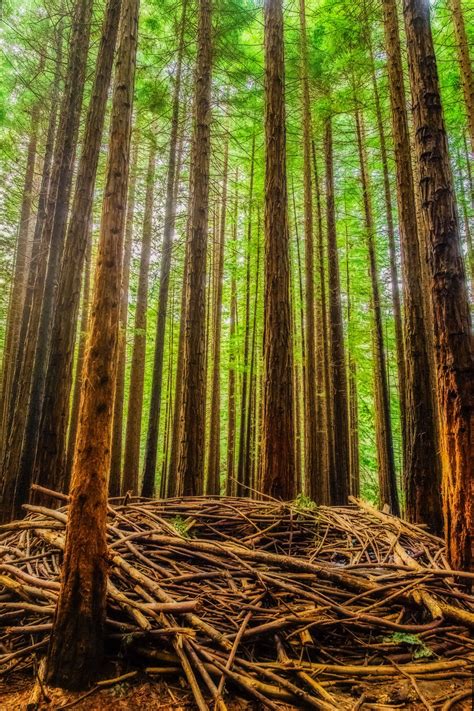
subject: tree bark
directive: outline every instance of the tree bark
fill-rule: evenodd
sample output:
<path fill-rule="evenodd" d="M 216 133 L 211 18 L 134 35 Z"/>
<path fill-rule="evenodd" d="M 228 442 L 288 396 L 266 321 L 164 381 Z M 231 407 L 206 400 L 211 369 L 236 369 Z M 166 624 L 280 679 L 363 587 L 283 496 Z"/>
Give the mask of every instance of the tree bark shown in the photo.
<path fill-rule="evenodd" d="M 205 302 L 209 185 L 212 51 L 212 8 L 210 0 L 199 0 L 198 52 L 195 80 L 195 107 L 191 167 L 191 220 L 189 236 L 189 263 L 187 285 L 183 369 L 182 420 L 180 450 L 178 468 L 179 490 L 185 495 L 202 494 L 204 483 L 205 409 Z"/>
<path fill-rule="evenodd" d="M 228 419 L 227 452 L 226 494 L 231 497 L 235 491 L 235 458 L 236 436 L 236 350 L 235 342 L 237 314 L 236 260 L 239 198 L 238 197 L 238 188 L 236 188 L 234 207 L 233 224 L 233 234 L 231 251 L 232 257 L 231 289 L 230 306 L 230 334 L 229 357 L 228 390 Z M 235 180 L 236 185 L 238 186 L 238 171 Z"/>
<path fill-rule="evenodd" d="M 70 689 L 87 688 L 97 673 L 102 657 L 106 604 L 107 566 L 106 515 L 114 391 L 117 367 L 117 349 L 120 309 L 121 272 L 126 206 L 138 23 L 138 0 L 123 0 L 113 95 L 108 159 L 89 333 L 85 356 L 79 423 L 73 468 L 61 585 L 47 657 L 46 682 Z"/>
<path fill-rule="evenodd" d="M 222 313 L 222 300 L 225 240 L 226 222 L 227 200 L 228 154 L 228 137 L 226 137 L 224 151 L 223 180 L 220 224 L 216 233 L 218 240 L 215 269 L 215 285 L 213 327 L 212 377 L 211 414 L 210 419 L 208 471 L 206 494 L 220 495 L 220 427 L 221 423 L 220 380 Z"/>
<path fill-rule="evenodd" d="M 90 231 L 86 253 L 84 273 L 83 290 L 78 352 L 77 359 L 71 409 L 68 437 L 67 459 L 65 473 L 66 483 L 65 490 L 69 490 L 69 485 L 72 468 L 74 451 L 79 418 L 80 397 L 82 386 L 82 373 L 84 361 L 86 341 L 87 337 L 90 306 L 92 247 L 92 219 L 90 222 Z"/>
<path fill-rule="evenodd" d="M 364 209 L 365 225 L 369 262 L 369 269 L 371 285 L 371 304 L 373 315 L 373 352 L 374 368 L 375 416 L 379 485 L 379 502 L 382 509 L 387 504 L 392 515 L 400 515 L 393 447 L 387 367 L 384 343 L 380 293 L 375 242 L 375 229 L 371 197 L 371 187 L 367 164 L 363 118 L 358 108 L 355 115 Z"/>
<path fill-rule="evenodd" d="M 290 297 L 289 240 L 287 205 L 285 87 L 283 13 L 281 0 L 268 0 L 264 7 L 265 73 L 265 126 L 266 148 L 265 193 L 265 260 L 264 323 L 264 393 L 261 460 L 262 492 L 284 500 L 293 499 L 295 494 L 295 449 L 294 436 L 292 331 Z"/>
<path fill-rule="evenodd" d="M 7 487 L 3 497 L 11 503 L 11 514 L 14 518 L 20 515 L 22 504 L 28 500 L 29 491 L 36 452 L 38 428 L 44 389 L 52 319 L 56 290 L 55 286 L 62 255 L 64 238 L 84 86 L 91 24 L 92 0 L 77 0 L 74 16 L 64 95 L 60 112 L 45 218 L 42 228 L 40 247 L 43 258 L 39 260 L 32 306 L 25 338 L 26 347 L 21 367 L 20 383 L 15 408 L 16 414 L 11 428 L 7 468 L 9 478 L 14 484 L 13 491 Z"/>
<path fill-rule="evenodd" d="M 239 441 L 237 471 L 237 496 L 248 496 L 249 492 L 244 485 L 244 480 L 246 437 L 247 428 L 246 426 L 249 360 L 250 326 L 250 300 L 251 266 L 252 222 L 253 199 L 255 164 L 255 132 L 252 138 L 252 143 L 250 163 L 250 175 L 248 205 L 247 234 L 246 275 L 245 308 L 245 321 L 242 380 L 240 406 Z"/>
<path fill-rule="evenodd" d="M 305 388 L 306 392 L 305 403 L 305 457 L 306 479 L 309 484 L 312 499 L 319 504 L 324 503 L 324 483 L 321 468 L 319 427 L 317 405 L 316 350 L 315 318 L 314 267 L 313 210 L 313 198 L 311 152 L 311 116 L 308 71 L 308 57 L 305 0 L 300 0 L 300 9 L 301 82 L 303 113 L 303 152 L 304 174 L 304 214 L 305 236 L 305 303 L 306 311 L 305 334 L 306 347 Z"/>
<path fill-rule="evenodd" d="M 471 142 L 471 149 L 474 154 L 474 76 L 469 49 L 469 45 L 462 7 L 461 0 L 450 0 L 450 6 L 452 15 L 460 72 L 465 104 L 467 121 Z"/>
<path fill-rule="evenodd" d="M 38 446 L 32 478 L 43 486 L 56 490 L 67 490 L 68 481 L 65 470 L 68 420 L 72 382 L 74 353 L 81 288 L 81 281 L 88 242 L 90 238 L 91 219 L 96 178 L 104 124 L 108 91 L 110 84 L 120 11 L 121 0 L 109 0 L 104 19 L 94 84 L 86 121 L 86 126 L 69 223 L 64 244 L 64 254 L 60 270 L 51 333 L 51 345 L 45 378 L 45 387 L 37 436 Z"/>
<path fill-rule="evenodd" d="M 394 319 L 397 362 L 397 378 L 402 439 L 402 456 L 405 450 L 405 444 L 407 440 L 406 425 L 406 381 L 403 324 L 396 253 L 395 236 L 391 190 L 385 130 L 380 99 L 380 95 L 376 75 L 371 33 L 368 19 L 366 17 L 366 33 L 370 52 L 371 70 L 377 126 L 379 137 L 381 154 L 386 215 L 389 250 L 391 285 Z"/>
<path fill-rule="evenodd" d="M 132 133 L 132 141 L 133 145 L 128 190 L 126 224 L 125 228 L 124 251 L 122 270 L 122 278 L 118 354 L 117 377 L 114 400 L 110 475 L 109 482 L 109 493 L 112 498 L 120 495 L 121 487 L 122 459 L 123 425 L 125 392 L 126 342 L 128 318 L 130 267 L 133 238 L 133 231 L 137 174 L 138 152 L 140 141 L 138 131 L 136 134 Z"/>
<path fill-rule="evenodd" d="M 34 104 L 31 113 L 30 138 L 28 144 L 24 184 L 16 246 L 14 270 L 9 302 L 4 349 L 3 354 L 1 386 L 1 402 L 2 428 L 9 409 L 13 371 L 18 358 L 18 349 L 22 315 L 25 298 L 26 287 L 28 272 L 28 247 L 32 201 L 33 182 L 37 155 L 38 130 L 40 115 L 40 101 Z"/>
<path fill-rule="evenodd" d="M 420 0 L 404 0 L 403 7 L 408 50 L 416 158 L 419 168 L 422 215 L 427 237 L 434 323 L 434 337 L 438 382 L 438 396 L 441 426 L 441 445 L 443 504 L 446 542 L 449 560 L 453 568 L 468 570 L 472 568 L 474 517 L 473 489 L 474 453 L 474 353 L 464 268 L 461 253 L 459 228 L 437 70 L 430 24 L 429 7 Z"/>
<path fill-rule="evenodd" d="M 333 439 L 333 457 L 334 465 L 333 478 L 330 482 L 330 500 L 333 505 L 343 505 L 347 503 L 349 488 L 349 462 L 348 397 L 342 311 L 335 213 L 332 119 L 327 117 L 325 127 L 326 196 L 327 204 L 328 264 L 329 286 L 330 384 Z"/>
<path fill-rule="evenodd" d="M 146 191 L 138 286 L 135 316 L 133 345 L 131 365 L 126 434 L 122 483 L 122 496 L 129 492 L 138 496 L 139 486 L 140 443 L 145 371 L 148 295 L 148 283 L 151 251 L 156 155 L 156 144 L 153 138 L 149 150 L 149 156 L 146 180 Z"/>
<path fill-rule="evenodd" d="M 160 287 L 159 292 L 153 370 L 150 409 L 148 424 L 142 492 L 142 496 L 148 497 L 153 496 L 157 458 L 158 440 L 161 407 L 164 349 L 171 263 L 172 245 L 176 216 L 176 196 L 175 185 L 180 176 L 177 167 L 177 155 L 182 65 L 186 24 L 187 0 L 183 0 L 180 24 L 180 36 L 178 50 L 171 125 L 170 146 L 168 165 L 167 185 L 162 252 L 160 270 Z"/>
<path fill-rule="evenodd" d="M 406 393 L 406 439 L 404 455 L 404 483 L 406 503 L 406 515 L 409 521 L 428 524 L 432 530 L 439 533 L 442 528 L 438 450 L 435 417 L 431 387 L 429 347 L 423 303 L 421 262 L 411 155 L 396 2 L 392 0 L 383 0 L 385 40 L 396 165 L 399 225 L 402 259 L 405 345 Z"/>

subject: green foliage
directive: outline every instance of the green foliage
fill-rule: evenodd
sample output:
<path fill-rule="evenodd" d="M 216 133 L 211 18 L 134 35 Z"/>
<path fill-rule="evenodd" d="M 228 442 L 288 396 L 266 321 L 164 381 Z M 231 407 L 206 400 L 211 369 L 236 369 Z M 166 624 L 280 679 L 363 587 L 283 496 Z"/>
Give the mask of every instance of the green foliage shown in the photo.
<path fill-rule="evenodd" d="M 419 636 L 412 634 L 401 632 L 395 632 L 383 641 L 387 643 L 400 645 L 400 644 L 408 646 L 411 650 L 414 659 L 428 658 L 433 656 L 433 652 L 424 642 Z"/>

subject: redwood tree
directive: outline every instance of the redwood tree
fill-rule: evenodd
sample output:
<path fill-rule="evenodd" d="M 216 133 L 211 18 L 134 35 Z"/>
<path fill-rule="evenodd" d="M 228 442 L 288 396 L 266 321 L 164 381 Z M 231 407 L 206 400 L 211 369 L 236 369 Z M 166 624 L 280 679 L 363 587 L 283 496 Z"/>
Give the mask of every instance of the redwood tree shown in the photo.
<path fill-rule="evenodd" d="M 470 570 L 472 566 L 474 520 L 473 485 L 474 459 L 474 355 L 470 315 L 457 214 L 436 62 L 431 31 L 429 5 L 423 0 L 404 0 L 403 5 L 408 51 L 416 159 L 419 168 L 422 217 L 427 237 L 437 376 L 438 395 L 441 427 L 442 484 L 445 532 L 449 560 L 453 568 Z"/>
<path fill-rule="evenodd" d="M 114 387 L 116 376 L 123 240 L 126 208 L 131 125 L 138 25 L 138 0 L 124 0 L 119 31 L 119 43 L 113 97 L 108 159 L 89 333 L 86 352 L 78 431 L 74 459 L 61 585 L 48 652 L 46 678 L 49 683 L 72 689 L 87 687 L 97 673 L 102 656 L 106 601 L 107 565 L 106 518 Z"/>
<path fill-rule="evenodd" d="M 264 323 L 264 382 L 261 463 L 261 484 L 263 492 L 281 499 L 292 499 L 295 494 L 295 453 L 294 428 L 291 307 L 290 301 L 289 238 L 287 197 L 284 39 L 282 0 L 267 0 L 264 7 L 265 67 L 265 128 L 266 150 L 265 191 L 265 260 Z"/>
<path fill-rule="evenodd" d="M 198 47 L 195 77 L 195 99 L 191 165 L 191 190 L 188 267 L 187 271 L 183 369 L 183 386 L 181 400 L 181 435 L 178 468 L 178 488 L 184 495 L 192 495 L 202 493 L 204 482 L 205 410 L 205 336 L 207 236 L 208 222 L 210 143 L 212 50 L 212 0 L 199 0 L 198 37 Z"/>

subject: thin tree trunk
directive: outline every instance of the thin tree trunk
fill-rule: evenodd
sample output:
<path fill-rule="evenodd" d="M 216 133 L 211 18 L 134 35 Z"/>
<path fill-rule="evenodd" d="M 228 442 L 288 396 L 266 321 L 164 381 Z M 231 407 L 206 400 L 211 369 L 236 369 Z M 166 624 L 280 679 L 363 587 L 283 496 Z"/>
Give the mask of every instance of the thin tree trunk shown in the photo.
<path fill-rule="evenodd" d="M 266 148 L 265 197 L 265 270 L 264 315 L 264 382 L 263 431 L 261 456 L 262 492 L 287 501 L 295 497 L 295 459 L 293 393 L 293 367 L 289 251 L 289 241 L 286 168 L 286 139 L 284 42 L 282 0 L 268 0 L 264 7 L 265 67 L 265 126 Z"/>
<path fill-rule="evenodd" d="M 402 314 L 396 253 L 392 200 L 385 131 L 380 100 L 379 90 L 376 76 L 371 34 L 368 20 L 366 17 L 366 32 L 370 52 L 371 70 L 377 125 L 380 143 L 383 178 L 389 251 L 391 286 L 394 317 L 397 361 L 397 375 L 402 442 L 402 452 L 404 452 L 407 439 L 406 424 L 406 380 Z"/>
<path fill-rule="evenodd" d="M 330 500 L 330 481 L 334 480 L 335 475 L 334 450 L 332 422 L 332 405 L 330 393 L 329 348 L 328 321 L 326 291 L 326 275 L 324 257 L 323 223 L 320 188 L 316 157 L 315 144 L 312 140 L 312 155 L 316 204 L 317 226 L 317 271 L 319 279 L 319 298 L 317 302 L 317 322 L 319 326 L 317 341 L 317 359 L 320 406 L 321 435 L 321 469 L 324 481 L 324 501 L 327 505 Z"/>
<path fill-rule="evenodd" d="M 299 314 L 301 337 L 302 373 L 303 393 L 301 398 L 303 414 L 307 411 L 306 397 L 307 393 L 305 386 L 307 380 L 306 371 L 306 351 L 305 320 L 304 316 L 305 308 L 305 303 L 303 281 L 303 274 L 300 244 L 294 185 L 292 180 L 292 197 L 295 238 L 297 257 L 298 290 Z M 306 422 L 304 416 L 302 422 L 295 423 L 296 448 L 296 484 L 302 483 L 306 450 L 305 444 L 306 440 Z M 296 306 L 292 314 L 294 341 L 297 342 Z M 310 482 L 305 475 L 305 482 L 307 487 Z M 299 413 L 299 409 L 295 406 L 295 412 Z M 294 273 L 290 273 L 290 281 L 293 274 Z M 298 368 L 294 368 L 295 372 Z"/>
<path fill-rule="evenodd" d="M 122 270 L 122 278 L 118 354 L 117 377 L 114 399 L 111 462 L 109 484 L 109 493 L 112 498 L 120 495 L 121 487 L 123 429 L 125 390 L 125 378 L 127 349 L 126 344 L 128 317 L 130 271 L 131 256 L 133 243 L 133 232 L 137 175 L 138 153 L 140 138 L 138 131 L 132 138 L 133 145 L 128 190 L 126 224 L 125 228 L 124 251 Z"/>
<path fill-rule="evenodd" d="M 39 262 L 34 296 L 25 341 L 28 345 L 22 363 L 18 398 L 14 405 L 19 415 L 14 420 L 10 437 L 7 470 L 14 490 L 7 486 L 4 492 L 4 500 L 10 501 L 11 514 L 15 517 L 20 515 L 22 504 L 28 500 L 30 486 L 36 452 L 38 428 L 43 398 L 52 319 L 56 291 L 55 286 L 63 252 L 64 235 L 70 194 L 85 78 L 91 22 L 92 0 L 78 0 L 75 11 L 64 95 L 60 112 L 60 123 L 56 140 L 46 215 L 41 236 L 41 251 L 44 257 Z"/>
<path fill-rule="evenodd" d="M 179 179 L 180 150 L 177 151 L 178 137 L 182 64 L 186 23 L 187 0 L 183 1 L 182 10 L 175 82 L 171 125 L 170 148 L 168 163 L 167 188 L 161 261 L 160 270 L 160 285 L 158 301 L 156 332 L 150 407 L 145 455 L 142 492 L 142 496 L 153 496 L 157 456 L 158 439 L 161 405 L 161 399 L 165 334 L 166 328 L 173 234 L 176 220 L 176 202 L 177 192 L 175 188 Z"/>
<path fill-rule="evenodd" d="M 33 357 L 35 342 L 31 339 L 26 341 L 27 332 L 36 291 L 41 286 L 37 282 L 37 275 L 40 270 L 40 265 L 47 257 L 47 252 L 41 250 L 41 237 L 46 214 L 51 175 L 51 170 L 58 114 L 59 90 L 62 68 L 62 53 L 63 25 L 61 21 L 58 30 L 57 52 L 48 127 L 45 145 L 43 164 L 36 219 L 31 249 L 24 301 L 22 311 L 17 350 L 19 356 L 14 364 L 12 362 L 13 372 L 8 401 L 6 397 L 3 406 L 3 413 L 1 447 L 1 457 L 2 467 L 5 477 L 16 477 L 16 472 L 8 468 L 8 463 L 5 458 L 10 434 L 13 430 L 13 420 L 21 416 L 20 427 L 24 424 L 25 408 L 17 409 L 15 403 L 24 401 L 28 393 L 29 380 L 21 378 L 23 362 L 30 362 Z M 2 513 L 2 505 L 0 505 L 0 516 Z"/>
<path fill-rule="evenodd" d="M 237 304 L 236 273 L 236 261 L 238 218 L 238 188 L 236 188 L 233 222 L 232 255 L 231 291 L 230 306 L 230 335 L 229 358 L 228 391 L 228 423 L 227 446 L 227 466 L 226 493 L 229 497 L 235 493 L 235 457 L 236 435 L 236 348 L 235 344 L 236 326 Z M 238 186 L 238 171 L 235 180 L 236 185 Z"/>
<path fill-rule="evenodd" d="M 28 271 L 28 248 L 32 202 L 33 184 L 37 151 L 38 130 L 40 115 L 40 103 L 38 100 L 33 107 L 31 114 L 30 136 L 28 145 L 23 192 L 16 246 L 14 270 L 9 302 L 3 357 L 1 387 L 1 414 L 4 418 L 9 408 L 12 373 L 18 357 L 18 344 Z"/>
<path fill-rule="evenodd" d="M 391 422 L 387 367 L 384 343 L 380 293 L 375 242 L 375 229 L 371 199 L 371 187 L 367 164 L 363 118 L 358 108 L 355 114 L 362 189 L 364 206 L 365 226 L 369 260 L 369 269 L 371 285 L 371 305 L 373 313 L 373 346 L 375 401 L 375 421 L 379 482 L 379 498 L 381 507 L 388 506 L 392 514 L 399 516 L 400 512 L 397 488 Z"/>
<path fill-rule="evenodd" d="M 88 687 L 98 672 L 102 656 L 106 606 L 107 572 L 107 539 L 106 534 L 107 500 L 114 393 L 117 365 L 117 351 L 120 311 L 121 270 L 125 221 L 138 23 L 138 0 L 123 0 L 113 97 L 108 159 L 90 325 L 85 357 L 79 423 L 73 468 L 61 585 L 47 657 L 46 683 L 73 689 Z"/>
<path fill-rule="evenodd" d="M 195 109 L 191 169 L 192 179 L 191 220 L 189 236 L 189 262 L 186 303 L 183 368 L 182 421 L 180 449 L 178 469 L 179 489 L 184 495 L 202 494 L 204 483 L 205 429 L 205 318 L 206 302 L 205 298 L 209 189 L 210 142 L 212 49 L 212 8 L 210 0 L 199 0 L 198 52 L 197 57 L 195 95 Z"/>
<path fill-rule="evenodd" d="M 252 338 L 250 354 L 249 389 L 248 405 L 246 421 L 246 442 L 244 462 L 244 482 L 246 486 L 247 495 L 249 495 L 253 482 L 253 472 L 255 456 L 255 418 L 256 420 L 255 401 L 256 381 L 255 374 L 256 364 L 255 360 L 256 356 L 257 309 L 258 305 L 260 265 L 260 212 L 257 221 L 257 250 L 256 259 L 255 290 L 252 325 Z"/>
<path fill-rule="evenodd" d="M 133 345 L 130 378 L 124 463 L 122 482 L 122 496 L 129 492 L 137 496 L 139 489 L 139 471 L 141 427 L 143 403 L 145 368 L 149 270 L 151 253 L 152 227 L 155 181 L 156 144 L 153 138 L 150 146 L 146 182 L 146 191 L 138 286 L 135 316 Z"/>
<path fill-rule="evenodd" d="M 438 450 L 435 416 L 431 386 L 431 365 L 423 300 L 421 259 L 418 235 L 415 197 L 401 53 L 396 2 L 392 0 L 383 0 L 385 38 L 396 165 L 399 226 L 402 258 L 406 385 L 406 438 L 404 454 L 404 481 L 407 519 L 411 521 L 428 524 L 432 530 L 439 533 L 442 528 Z"/>
<path fill-rule="evenodd" d="M 438 393 L 441 427 L 441 447 L 443 500 L 446 543 L 451 566 L 458 569 L 471 570 L 473 549 L 474 513 L 473 479 L 474 463 L 474 354 L 464 268 L 461 254 L 460 237 L 446 134 L 430 22 L 429 7 L 419 0 L 404 0 L 403 7 L 407 40 L 415 138 L 416 159 L 419 167 L 422 215 L 428 241 L 429 264 L 434 323 L 434 337 L 438 382 Z"/>
<path fill-rule="evenodd" d="M 349 488 L 349 445 L 346 360 L 344 342 L 338 255 L 335 214 L 332 121 L 330 116 L 326 119 L 325 134 L 326 182 L 328 251 L 329 289 L 329 326 L 330 348 L 330 371 L 332 410 L 333 419 L 332 423 L 334 450 L 334 477 L 330 482 L 330 500 L 333 505 L 343 505 L 347 503 Z"/>
<path fill-rule="evenodd" d="M 350 485 L 349 489 L 352 496 L 358 497 L 360 492 L 360 473 L 359 450 L 358 417 L 357 386 L 357 368 L 356 361 L 352 354 L 350 337 L 351 333 L 352 303 L 349 261 L 349 253 L 350 247 L 348 237 L 348 231 L 346 225 L 346 283 L 347 305 L 347 323 L 348 341 L 347 345 L 348 355 L 348 376 L 349 398 L 349 427 L 350 449 Z"/>
<path fill-rule="evenodd" d="M 467 122 L 471 140 L 471 149 L 474 154 L 474 76 L 469 49 L 469 45 L 462 7 L 461 0 L 450 0 L 450 5 L 453 21 L 457 52 L 466 111 Z"/>
<path fill-rule="evenodd" d="M 305 0 L 300 0 L 301 68 L 302 101 L 303 107 L 303 142 L 304 188 L 305 252 L 305 302 L 306 312 L 305 335 L 306 346 L 305 379 L 305 457 L 306 479 L 311 498 L 318 504 L 324 503 L 324 483 L 321 468 L 319 427 L 317 405 L 316 350 L 315 315 L 313 214 L 313 197 L 311 155 L 311 115 L 310 104 Z"/>
<path fill-rule="evenodd" d="M 249 491 L 244 486 L 245 470 L 246 426 L 247 402 L 249 358 L 250 326 L 250 296 L 251 274 L 251 257 L 252 223 L 253 195 L 255 163 L 255 133 L 252 140 L 250 171 L 250 177 L 248 205 L 246 272 L 245 321 L 243 367 L 240 407 L 239 440 L 237 478 L 237 496 L 249 496 Z"/>
<path fill-rule="evenodd" d="M 37 436 L 38 446 L 32 478 L 44 486 L 57 490 L 65 490 L 69 482 L 65 472 L 70 396 L 72 387 L 73 365 L 82 276 L 87 244 L 90 239 L 90 226 L 97 169 L 101 147 L 107 99 L 111 76 L 120 12 L 121 0 L 109 0 L 106 10 L 97 62 L 96 74 L 86 121 L 86 128 L 69 223 L 64 244 L 64 255 L 59 275 L 51 335 L 51 345 L 45 378 L 44 392 Z"/>
<path fill-rule="evenodd" d="M 160 492 L 160 498 L 165 498 L 168 490 L 168 480 L 167 482 L 171 436 L 171 427 L 173 408 L 173 361 L 174 339 L 174 318 L 172 317 L 169 340 L 168 370 L 167 387 L 167 398 L 166 413 L 164 427 L 164 455 L 161 469 Z M 174 310 L 174 294 L 172 290 L 171 299 L 171 313 L 173 316 Z"/>
<path fill-rule="evenodd" d="M 227 136 L 224 151 L 223 181 L 220 224 L 216 231 L 218 235 L 217 262 L 214 266 L 215 272 L 215 285 L 213 325 L 213 347 L 212 362 L 213 366 L 209 447 L 207 494 L 220 495 L 220 427 L 221 423 L 220 400 L 220 357 L 221 347 L 222 305 L 223 277 L 227 203 L 228 149 L 228 138 Z"/>
<path fill-rule="evenodd" d="M 73 458 L 79 418 L 79 414 L 80 398 L 82 386 L 82 372 L 84 361 L 86 340 L 87 336 L 90 306 L 91 276 L 92 246 L 92 219 L 89 227 L 90 233 L 86 253 L 84 275 L 83 292 L 78 350 L 70 418 L 68 437 L 67 460 L 65 473 L 68 490 L 69 486 L 70 476 L 72 470 Z"/>

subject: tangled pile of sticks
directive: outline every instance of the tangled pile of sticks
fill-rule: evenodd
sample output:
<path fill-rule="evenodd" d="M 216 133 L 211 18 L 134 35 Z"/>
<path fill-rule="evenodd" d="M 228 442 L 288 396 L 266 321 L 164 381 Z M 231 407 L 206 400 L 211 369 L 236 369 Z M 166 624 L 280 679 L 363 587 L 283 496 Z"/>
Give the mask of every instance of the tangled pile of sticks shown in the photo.
<path fill-rule="evenodd" d="M 423 530 L 356 501 L 344 508 L 322 507 L 247 499 L 201 497 L 169 500 L 119 499 L 110 502 L 108 526 L 111 565 L 108 591 L 107 646 L 110 655 L 120 656 L 154 676 L 185 675 L 199 709 L 207 709 L 210 697 L 217 708 L 226 709 L 224 687 L 278 710 L 285 703 L 322 709 L 349 708 L 337 694 L 341 684 L 405 676 L 423 701 L 419 680 L 471 677 L 474 666 L 474 598 L 468 593 L 473 575 L 460 580 L 446 563 L 442 541 Z M 29 505 L 26 519 L 0 526 L 0 673 L 30 667 L 47 646 L 58 590 L 68 502 L 63 507 L 58 509 Z"/>

